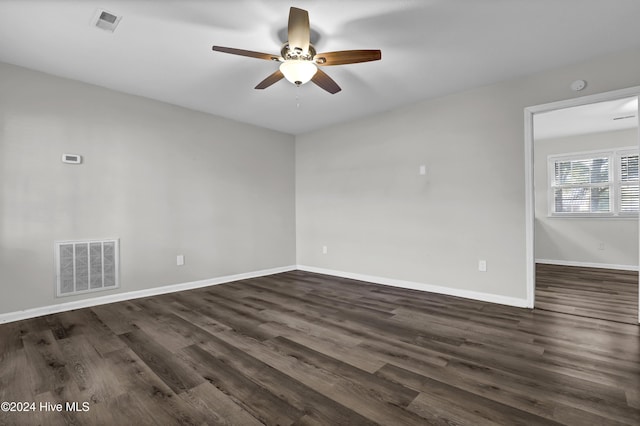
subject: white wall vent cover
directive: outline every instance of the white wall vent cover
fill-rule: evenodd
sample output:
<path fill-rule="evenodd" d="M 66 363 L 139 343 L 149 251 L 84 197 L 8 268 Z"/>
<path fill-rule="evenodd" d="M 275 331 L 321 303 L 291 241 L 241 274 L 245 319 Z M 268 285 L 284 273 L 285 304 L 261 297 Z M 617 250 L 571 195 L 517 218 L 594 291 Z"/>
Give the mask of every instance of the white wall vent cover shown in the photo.
<path fill-rule="evenodd" d="M 119 288 L 119 239 L 108 239 L 106 240 L 64 241 L 55 241 L 56 287 L 56 296 L 58 297 Z"/>
<path fill-rule="evenodd" d="M 111 13 L 101 9 L 98 9 L 94 18 L 94 25 L 99 28 L 110 32 L 114 32 L 120 21 L 122 17 Z"/>

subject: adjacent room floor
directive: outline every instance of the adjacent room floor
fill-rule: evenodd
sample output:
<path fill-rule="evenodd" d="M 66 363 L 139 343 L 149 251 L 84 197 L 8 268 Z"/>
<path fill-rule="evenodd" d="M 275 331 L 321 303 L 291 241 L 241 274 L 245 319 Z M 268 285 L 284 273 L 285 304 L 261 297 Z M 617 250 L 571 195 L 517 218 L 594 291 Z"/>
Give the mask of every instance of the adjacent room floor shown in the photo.
<path fill-rule="evenodd" d="M 586 317 L 620 322 L 638 325 L 638 272 L 606 269 L 540 264 L 536 264 L 536 291 L 535 304 L 536 308 Z"/>
<path fill-rule="evenodd" d="M 273 424 L 355 425 L 366 424 L 403 425 L 499 424 L 504 425 L 636 425 L 640 423 L 640 330 L 639 326 L 542 310 L 528 310 L 296 271 L 212 287 L 100 306 L 0 326 L 0 401 L 36 402 L 36 410 L 25 412 L 0 412 L 0 424 L 213 424 L 246 425 Z M 41 410 L 39 403 L 89 403 L 87 412 Z"/>

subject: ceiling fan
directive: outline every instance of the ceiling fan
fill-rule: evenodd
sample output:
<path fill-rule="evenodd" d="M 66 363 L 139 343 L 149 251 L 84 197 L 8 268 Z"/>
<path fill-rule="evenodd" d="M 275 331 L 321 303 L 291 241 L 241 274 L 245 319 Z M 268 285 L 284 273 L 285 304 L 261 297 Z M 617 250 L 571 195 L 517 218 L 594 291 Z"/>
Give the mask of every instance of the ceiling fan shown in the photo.
<path fill-rule="evenodd" d="M 214 51 L 280 62 L 279 69 L 270 75 L 257 85 L 254 89 L 264 89 L 285 78 L 292 83 L 298 86 L 311 81 L 331 94 L 335 94 L 341 90 L 340 86 L 319 67 L 348 64 L 381 60 L 381 50 L 353 50 L 318 53 L 310 42 L 310 28 L 308 11 L 291 6 L 289 15 L 288 28 L 288 41 L 283 44 L 280 55 L 276 55 L 240 49 L 218 46 L 213 46 Z"/>

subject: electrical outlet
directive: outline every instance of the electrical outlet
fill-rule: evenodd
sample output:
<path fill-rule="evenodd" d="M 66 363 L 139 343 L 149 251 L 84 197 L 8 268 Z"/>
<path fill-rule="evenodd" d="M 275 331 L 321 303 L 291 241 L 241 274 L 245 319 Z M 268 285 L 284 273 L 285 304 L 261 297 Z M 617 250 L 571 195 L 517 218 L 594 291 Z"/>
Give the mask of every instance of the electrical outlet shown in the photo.
<path fill-rule="evenodd" d="M 185 261 L 184 260 L 184 255 L 178 255 L 177 258 L 176 262 L 177 266 L 183 266 Z"/>
<path fill-rule="evenodd" d="M 326 254 L 325 255 L 328 253 L 328 250 L 327 246 L 322 246 L 322 254 Z"/>
<path fill-rule="evenodd" d="M 487 270 L 487 261 L 485 260 L 479 260 L 478 265 L 478 270 L 481 272 L 486 272 Z"/>

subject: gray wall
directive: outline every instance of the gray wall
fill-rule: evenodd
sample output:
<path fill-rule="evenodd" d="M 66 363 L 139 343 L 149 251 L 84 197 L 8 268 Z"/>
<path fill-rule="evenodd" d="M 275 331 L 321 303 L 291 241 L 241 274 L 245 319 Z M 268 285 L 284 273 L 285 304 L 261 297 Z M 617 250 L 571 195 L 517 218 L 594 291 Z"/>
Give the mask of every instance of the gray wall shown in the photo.
<path fill-rule="evenodd" d="M 626 130 L 550 139 L 536 140 L 534 144 L 534 163 L 536 211 L 535 246 L 536 258 L 561 262 L 563 261 L 615 265 L 638 266 L 639 253 L 638 234 L 638 218 L 565 218 L 548 216 L 548 163 L 547 156 L 552 155 L 606 149 L 622 148 L 632 146 L 638 146 L 638 129 Z M 604 243 L 604 250 L 599 249 L 600 243 Z"/>
<path fill-rule="evenodd" d="M 640 84 L 640 51 L 628 51 L 569 67 L 436 99 L 300 136 L 294 137 L 148 100 L 0 64 L 0 313 L 74 300 L 54 298 L 53 240 L 114 237 L 121 238 L 122 292 L 294 264 L 298 264 L 525 299 L 526 295 L 525 264 L 524 107 Z M 61 164 L 62 152 L 80 153 L 86 158 L 82 167 Z M 589 81 L 588 89 L 579 93 L 569 91 L 569 83 L 578 78 Z M 486 274 L 476 271 L 479 258 L 489 261 Z M 176 254 L 186 255 L 185 267 L 175 267 Z M 427 176 L 417 174 L 421 163 L 427 165 Z"/>
<path fill-rule="evenodd" d="M 629 51 L 572 66 L 432 100 L 297 137 L 296 142 L 296 207 L 298 264 L 314 267 L 526 299 L 524 132 L 523 108 L 530 106 L 611 90 L 640 85 L 640 51 Z M 588 88 L 581 93 L 572 92 L 568 85 L 578 78 L 587 80 Z M 478 272 L 478 259 L 488 260 L 488 272 Z M 419 164 L 427 165 L 427 176 L 418 175 Z M 328 246 L 328 254 L 322 254 L 322 245 Z"/>
<path fill-rule="evenodd" d="M 294 137 L 169 105 L 35 72 L 0 63 L 0 314 L 76 300 L 78 296 L 54 299 L 53 240 L 118 237 L 121 241 L 121 289 L 84 296 L 91 297 L 186 282 L 295 264 Z M 82 166 L 66 165 L 61 162 L 61 153 L 77 153 L 85 157 Z M 185 254 L 186 266 L 176 267 L 177 254 Z"/>

